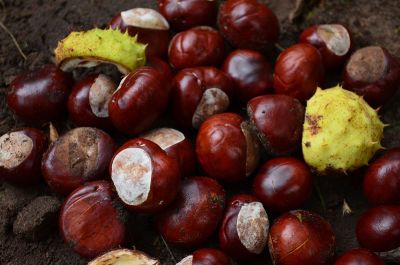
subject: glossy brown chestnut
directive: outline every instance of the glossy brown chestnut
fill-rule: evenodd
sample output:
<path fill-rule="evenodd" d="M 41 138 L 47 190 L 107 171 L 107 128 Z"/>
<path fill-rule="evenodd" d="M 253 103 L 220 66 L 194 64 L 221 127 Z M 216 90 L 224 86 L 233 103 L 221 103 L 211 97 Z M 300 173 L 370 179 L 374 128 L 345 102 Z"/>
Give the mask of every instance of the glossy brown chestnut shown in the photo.
<path fill-rule="evenodd" d="M 180 171 L 178 162 L 153 142 L 142 138 L 137 138 L 127 142 L 117 150 L 113 157 L 109 168 L 111 177 L 119 197 L 127 207 L 128 209 L 136 212 L 149 213 L 154 213 L 164 208 L 170 204 L 175 197 L 179 190 L 180 178 Z"/>
<path fill-rule="evenodd" d="M 0 178 L 12 184 L 24 186 L 38 183 L 41 179 L 41 162 L 43 153 L 45 152 L 48 144 L 48 137 L 41 131 L 34 128 L 22 128 L 6 133 L 0 137 Z"/>
<path fill-rule="evenodd" d="M 42 162 L 42 173 L 47 183 L 52 190 L 63 195 L 67 195 L 85 182 L 102 178 L 107 176 L 107 169 L 116 148 L 114 140 L 106 133 L 98 129 L 89 127 L 80 127 L 69 131 L 52 144 L 43 157 Z"/>
<path fill-rule="evenodd" d="M 208 248 L 203 248 L 205 249 L 200 249 L 193 252 L 193 254 L 186 257 L 176 264 L 177 265 L 230 265 L 231 263 L 229 257 L 221 251 L 216 249 Z"/>
<path fill-rule="evenodd" d="M 299 40 L 300 43 L 307 43 L 312 45 L 318 49 L 321 53 L 324 65 L 327 69 L 334 69 L 339 67 L 343 65 L 349 56 L 353 46 L 352 41 L 351 34 L 347 28 L 340 24 L 323 24 L 321 25 L 316 25 L 305 29 L 301 34 Z"/>
<path fill-rule="evenodd" d="M 145 131 L 150 127 L 157 118 L 159 118 L 166 108 L 168 104 L 170 90 L 170 86 L 164 77 L 160 73 L 159 71 L 149 67 L 144 67 L 128 74 L 121 82 L 118 89 L 113 95 L 109 104 L 109 113 L 111 121 L 116 128 L 122 132 L 129 134 L 135 135 Z"/>
<path fill-rule="evenodd" d="M 225 51 L 224 41 L 221 35 L 211 27 L 202 26 L 178 33 L 174 36 L 170 43 L 168 52 L 170 64 L 175 68 L 180 69 L 201 66 L 218 66 L 223 62 Z"/>
<path fill-rule="evenodd" d="M 109 118 L 108 105 L 112 95 L 116 88 L 115 84 L 108 76 L 101 74 L 93 74 L 82 79 L 82 80 L 75 84 L 68 99 L 68 110 L 71 120 L 78 126 L 83 126 L 96 127 L 104 129 L 108 129 L 112 128 L 112 124 Z"/>
<path fill-rule="evenodd" d="M 238 48 L 257 50 L 264 50 L 269 47 L 278 40 L 280 32 L 279 22 L 276 16 L 268 7 L 263 4 L 259 3 L 255 0 L 228 0 L 222 4 L 219 11 L 218 22 L 220 32 L 232 45 Z"/>
<path fill-rule="evenodd" d="M 232 79 L 223 72 L 213 67 L 198 67 L 181 70 L 175 77 L 173 83 L 173 111 L 174 117 L 180 126 L 187 129 L 193 128 L 198 129 L 205 120 L 212 115 L 224 112 L 232 103 L 234 96 L 234 84 Z"/>
<path fill-rule="evenodd" d="M 331 264 L 335 249 L 335 236 L 329 223 L 317 214 L 302 210 L 288 212 L 276 219 L 270 230 L 269 239 L 268 241 L 270 254 L 275 265 L 326 265 Z"/>
<path fill-rule="evenodd" d="M 256 196 L 264 205 L 268 209 L 278 212 L 285 212 L 285 211 L 297 209 L 305 203 L 311 195 L 313 183 L 310 170 L 304 162 L 291 157 L 281 157 L 279 158 L 272 159 L 265 163 L 258 172 L 253 182 L 253 191 Z"/>
<path fill-rule="evenodd" d="M 223 211 L 225 204 L 225 193 L 222 187 L 213 179 L 205 177 L 192 177 L 184 179 L 177 197 L 172 205 L 164 212 L 157 216 L 156 221 L 159 232 L 167 242 L 181 246 L 187 247 L 201 244 L 211 236 L 216 229 L 222 217 Z"/>
<path fill-rule="evenodd" d="M 258 135 L 261 142 L 269 153 L 273 155 L 284 155 L 292 153 L 300 149 L 305 109 L 303 105 L 297 99 L 284 95 L 266 95 L 254 98 L 248 102 L 247 111 L 250 121 Z"/>
<path fill-rule="evenodd" d="M 366 249 L 354 249 L 349 251 L 348 251 L 341 256 L 341 257 L 337 259 L 334 265 L 385 265 L 385 263 L 382 259 L 372 252 Z"/>
<path fill-rule="evenodd" d="M 10 89 L 7 96 L 7 102 L 9 107 L 14 113 L 25 121 L 31 123 L 35 123 L 39 124 L 48 121 L 60 120 L 66 113 L 66 106 L 68 98 L 73 82 L 72 75 L 62 71 L 54 65 L 47 65 L 39 69 L 38 69 L 21 74 L 12 81 L 9 88 Z"/>
<path fill-rule="evenodd" d="M 309 99 L 315 92 L 318 86 L 322 87 L 325 77 L 325 72 L 322 57 L 319 51 L 313 45 L 301 43 L 302 44 L 296 44 L 284 50 L 279 56 L 275 65 L 275 70 L 273 78 L 273 83 L 276 94 L 284 94 L 298 99 L 303 102 Z"/>
<path fill-rule="evenodd" d="M 205 121 L 202 125 L 197 136 L 196 143 L 196 153 L 201 166 L 208 176 L 224 182 L 238 182 L 243 180 L 253 172 L 258 164 L 260 155 L 259 148 L 259 144 L 248 123 L 243 118 L 236 114 L 232 113 L 224 113 L 214 115 Z"/>
<path fill-rule="evenodd" d="M 124 212 L 122 212 L 122 207 L 118 207 L 118 200 L 111 183 L 107 181 L 93 181 L 79 187 L 66 199 L 61 210 L 59 220 L 59 225 L 61 234 L 65 242 L 71 246 L 75 252 L 84 257 L 93 258 L 119 246 L 124 243 L 126 230 L 124 218 Z"/>
<path fill-rule="evenodd" d="M 247 50 L 237 50 L 229 54 L 227 58 L 226 58 L 222 68 L 224 72 L 228 74 L 236 83 L 236 98 L 243 104 L 247 104 L 248 101 L 254 97 L 270 93 L 272 89 L 272 68 L 263 55 L 257 51 Z"/>
<path fill-rule="evenodd" d="M 358 50 L 352 54 L 345 67 L 343 75 L 343 84 L 344 88 L 352 91 L 362 96 L 372 107 L 378 107 L 386 103 L 394 94 L 400 85 L 400 64 L 395 57 L 384 48 L 379 46 L 370 46 Z"/>
<path fill-rule="evenodd" d="M 162 60 L 156 57 L 149 57 L 147 58 L 146 59 L 146 66 L 152 67 L 153 68 L 161 73 L 168 81 L 169 82 L 171 82 L 173 78 L 173 73 L 171 68 L 169 64 Z"/>
<path fill-rule="evenodd" d="M 129 35 L 138 37 L 138 42 L 149 45 L 146 48 L 146 56 L 166 57 L 170 38 L 169 35 L 169 24 L 165 18 L 158 11 L 148 8 L 134 8 L 129 10 L 124 11 L 113 17 L 109 23 L 110 28 L 115 29 L 119 29 L 123 32 L 128 32 Z"/>
<path fill-rule="evenodd" d="M 219 233 L 219 243 L 222 250 L 232 257 L 239 259 L 247 259 L 252 258 L 259 254 L 264 250 L 267 243 L 269 226 L 269 222 L 267 214 L 261 202 L 258 201 L 254 196 L 245 194 L 240 194 L 232 197 L 227 207 Z"/>

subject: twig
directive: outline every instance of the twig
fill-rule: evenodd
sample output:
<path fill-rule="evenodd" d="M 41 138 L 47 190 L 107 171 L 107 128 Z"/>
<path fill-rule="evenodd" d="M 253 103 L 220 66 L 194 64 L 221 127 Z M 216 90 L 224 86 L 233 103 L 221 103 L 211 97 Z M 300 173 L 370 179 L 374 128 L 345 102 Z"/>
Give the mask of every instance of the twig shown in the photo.
<path fill-rule="evenodd" d="M 22 50 L 19 44 L 14 36 L 9 30 L 3 23 L 3 22 L 0 21 L 0 26 L 11 38 L 13 42 L 20 54 L 23 58 L 25 60 L 27 60 L 27 57 Z"/>
<path fill-rule="evenodd" d="M 173 253 L 169 247 L 167 243 L 161 234 L 160 235 L 160 236 L 164 244 L 170 255 L 173 260 L 174 263 L 177 263 L 176 259 Z"/>
<path fill-rule="evenodd" d="M 275 43 L 275 47 L 280 51 L 281 51 L 281 52 L 285 50 L 286 49 L 279 44 L 280 43 Z"/>

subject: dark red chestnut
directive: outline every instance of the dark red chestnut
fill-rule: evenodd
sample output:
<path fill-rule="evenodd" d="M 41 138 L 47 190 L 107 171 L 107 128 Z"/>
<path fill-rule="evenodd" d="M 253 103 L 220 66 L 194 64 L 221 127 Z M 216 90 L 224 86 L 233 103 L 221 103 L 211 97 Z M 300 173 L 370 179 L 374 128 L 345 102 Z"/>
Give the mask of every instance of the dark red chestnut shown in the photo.
<path fill-rule="evenodd" d="M 236 83 L 236 97 L 242 104 L 246 104 L 251 99 L 257 96 L 263 95 L 271 92 L 272 88 L 272 67 L 261 53 L 250 50 L 237 50 L 228 55 L 223 65 L 223 71 L 229 75 Z"/>
<path fill-rule="evenodd" d="M 170 243 L 182 246 L 191 246 L 200 244 L 207 240 L 213 233 L 216 229 L 222 217 L 223 211 L 225 204 L 225 193 L 222 187 L 213 179 L 205 177 L 192 177 L 184 179 L 177 197 L 172 205 L 164 212 L 157 216 L 156 221 L 158 229 L 165 240 Z"/>
<path fill-rule="evenodd" d="M 52 144 L 43 157 L 42 162 L 42 173 L 47 183 L 52 190 L 61 194 L 67 195 L 84 183 L 90 181 L 102 178 L 107 176 L 107 170 L 115 149 L 115 142 L 108 134 L 98 129 L 89 127 L 81 127 L 69 131 Z"/>
<path fill-rule="evenodd" d="M 173 83 L 173 111 L 175 120 L 184 128 L 193 128 L 198 129 L 203 122 L 209 117 L 215 114 L 225 112 L 232 103 L 234 95 L 234 85 L 232 79 L 223 72 L 213 67 L 199 67 L 195 68 L 190 68 L 180 71 L 175 77 Z"/>
<path fill-rule="evenodd" d="M 321 54 L 316 48 L 309 44 L 300 43 L 302 44 L 296 44 L 288 48 L 281 53 L 278 58 L 275 65 L 275 70 L 273 78 L 274 89 L 276 94 L 284 94 L 298 99 L 303 102 L 309 99 L 315 92 L 318 86 L 322 85 L 325 78 L 325 74 L 323 62 Z"/>
<path fill-rule="evenodd" d="M 153 68 L 161 73 L 168 81 L 169 82 L 173 79 L 173 75 L 172 70 L 169 64 L 162 60 L 156 57 L 148 57 L 146 60 L 146 66 L 152 67 Z"/>
<path fill-rule="evenodd" d="M 0 179 L 3 179 L 8 182 L 13 184 L 22 186 L 35 184 L 39 182 L 41 178 L 41 162 L 43 153 L 45 152 L 48 144 L 48 137 L 41 131 L 34 128 L 22 128 L 6 133 L 0 137 Z"/>
<path fill-rule="evenodd" d="M 269 226 L 269 220 L 266 212 L 261 202 L 260 202 L 253 196 L 245 194 L 240 194 L 232 197 L 227 207 L 219 233 L 219 242 L 222 250 L 232 257 L 239 259 L 248 259 L 262 253 L 265 248 L 267 241 Z"/>
<path fill-rule="evenodd" d="M 59 221 L 60 232 L 65 242 L 71 246 L 75 252 L 84 257 L 93 258 L 110 250 L 118 247 L 124 243 L 126 230 L 124 218 L 124 214 L 118 204 L 117 196 L 113 190 L 112 184 L 107 181 L 93 181 L 79 187 L 66 199 L 61 210 Z"/>
<path fill-rule="evenodd" d="M 263 4 L 259 3 L 255 0 L 227 0 L 221 6 L 219 11 L 218 24 L 221 33 L 234 47 L 257 50 L 264 50 L 269 47 L 278 40 L 280 32 L 279 22 L 276 16 L 268 7 Z"/>
<path fill-rule="evenodd" d="M 395 57 L 384 48 L 379 46 L 370 46 L 358 50 L 352 54 L 345 67 L 343 78 L 343 84 L 344 88 L 352 91 L 362 96 L 372 107 L 378 107 L 386 103 L 394 94 L 399 87 L 400 81 L 400 64 Z"/>
<path fill-rule="evenodd" d="M 316 25 L 305 29 L 301 34 L 299 40 L 300 43 L 307 43 L 312 45 L 317 48 L 320 52 L 322 56 L 323 61 L 326 68 L 331 69 L 337 68 L 343 65 L 349 56 L 352 48 L 352 39 L 349 30 L 341 24 L 323 24 L 321 25 Z"/>
<path fill-rule="evenodd" d="M 334 264 L 335 265 L 385 265 L 385 263 L 382 259 L 372 252 L 366 249 L 354 249 L 349 251 L 348 251 L 342 255 L 339 259 L 338 258 Z"/>
<path fill-rule="evenodd" d="M 118 89 L 113 95 L 109 104 L 109 113 L 111 121 L 116 128 L 122 132 L 129 134 L 135 135 L 145 131 L 150 127 L 157 118 L 159 118 L 166 108 L 168 104 L 170 90 L 170 86 L 166 80 L 159 71 L 149 67 L 144 67 L 128 74 L 121 82 Z"/>
<path fill-rule="evenodd" d="M 119 197 L 128 208 L 133 211 L 147 213 L 154 213 L 164 208 L 170 204 L 178 192 L 180 181 L 180 171 L 178 162 L 153 142 L 142 138 L 137 138 L 127 142 L 117 150 L 110 164 L 110 175 Z"/>
<path fill-rule="evenodd" d="M 254 98 L 248 102 L 247 111 L 250 121 L 258 135 L 262 143 L 269 153 L 273 155 L 284 155 L 292 153 L 298 150 L 301 144 L 305 108 L 297 99 L 284 95 L 266 95 Z"/>
<path fill-rule="evenodd" d="M 66 113 L 66 106 L 73 80 L 71 75 L 62 71 L 54 65 L 46 65 L 43 68 L 27 72 L 19 75 L 11 82 L 10 87 L 7 97 L 7 102 L 10 109 L 18 116 L 27 122 L 32 123 L 40 123 L 57 120 L 61 119 Z"/>
<path fill-rule="evenodd" d="M 202 26 L 203 27 L 198 27 L 176 34 L 170 43 L 168 52 L 170 64 L 175 68 L 180 69 L 199 66 L 217 66 L 221 64 L 224 58 L 225 48 L 223 38 L 217 31 L 210 27 Z"/>
<path fill-rule="evenodd" d="M 281 157 L 279 158 L 272 159 L 265 163 L 258 172 L 253 183 L 253 191 L 256 196 L 264 205 L 268 209 L 278 212 L 283 212 L 296 209 L 303 205 L 307 201 L 311 194 L 313 184 L 310 170 L 304 162 L 291 157 Z"/>
<path fill-rule="evenodd" d="M 108 105 L 112 95 L 116 88 L 115 83 L 108 77 L 102 74 L 95 74 L 86 77 L 77 83 L 73 88 L 68 100 L 68 111 L 71 119 L 76 125 L 81 126 L 97 127 L 99 128 L 108 129 L 112 127 L 111 121 L 109 119 Z"/>
<path fill-rule="evenodd" d="M 158 11 L 148 8 L 134 8 L 122 12 L 114 17 L 112 19 L 109 23 L 110 28 L 115 29 L 119 29 L 123 32 L 128 32 L 129 35 L 133 36 L 137 36 L 140 43 L 147 44 L 146 51 L 146 56 L 164 57 L 167 53 L 170 38 L 169 37 L 169 25 L 166 19 Z"/>
<path fill-rule="evenodd" d="M 331 264 L 335 249 L 335 236 L 329 223 L 317 214 L 302 210 L 288 212 L 276 219 L 270 230 L 268 243 L 271 256 L 274 264 L 279 265 L 326 265 Z"/>
<path fill-rule="evenodd" d="M 230 265 L 231 263 L 229 257 L 221 251 L 216 249 L 208 248 L 203 248 L 205 249 L 200 249 L 193 252 L 193 254 L 186 257 L 176 264 L 177 265 Z"/>
<path fill-rule="evenodd" d="M 238 115 L 233 113 L 224 113 L 214 115 L 205 121 L 202 125 L 197 136 L 196 143 L 196 151 L 198 159 L 203 169 L 209 177 L 226 182 L 238 182 L 243 180 L 253 172 L 258 164 L 260 155 L 259 150 L 259 143 L 246 121 Z"/>

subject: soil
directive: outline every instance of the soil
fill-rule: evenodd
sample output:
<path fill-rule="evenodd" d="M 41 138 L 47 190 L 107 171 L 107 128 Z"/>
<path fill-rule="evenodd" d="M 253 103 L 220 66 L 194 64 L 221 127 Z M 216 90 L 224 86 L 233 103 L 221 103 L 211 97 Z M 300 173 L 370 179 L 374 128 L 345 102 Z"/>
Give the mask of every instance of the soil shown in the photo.
<path fill-rule="evenodd" d="M 3 26 L 0 30 L 0 135 L 23 124 L 10 113 L 5 104 L 5 96 L 9 82 L 21 71 L 32 69 L 53 61 L 52 52 L 58 41 L 71 31 L 105 26 L 107 21 L 119 11 L 135 7 L 156 7 L 156 0 L 122 0 L 118 1 L 92 0 L 0 0 L 0 20 L 13 35 L 26 57 L 26 61 Z M 52 193 L 44 184 L 27 188 L 18 188 L 2 183 L 0 189 L 0 264 L 15 265 L 19 264 L 32 265 L 52 264 L 65 265 L 85 264 L 87 261 L 74 254 L 68 246 L 63 243 L 55 226 L 42 227 L 50 220 L 55 223 L 54 215 L 62 198 Z M 320 1 L 266 0 L 265 2 L 276 12 L 281 22 L 282 30 L 280 46 L 287 47 L 295 42 L 300 30 L 315 23 L 341 23 L 347 25 L 352 32 L 357 47 L 380 44 L 399 57 L 400 55 L 400 2 L 390 0 L 352 0 Z M 357 247 L 354 231 L 356 221 L 362 212 L 369 207 L 362 193 L 361 186 L 363 169 L 349 176 L 336 178 L 332 177 L 316 178 L 313 197 L 305 208 L 318 212 L 329 220 L 337 234 L 337 253 L 340 254 L 347 249 Z M 125 247 L 135 247 L 159 258 L 163 264 L 173 264 L 192 250 L 183 250 L 170 247 L 173 257 L 152 225 L 151 217 L 132 215 L 129 218 L 129 241 Z M 393 124 L 385 130 L 384 146 L 388 148 L 400 145 L 400 103 L 400 92 L 391 101 L 379 111 L 385 123 Z M 328 85 L 340 84 L 340 73 L 332 73 L 329 79 Z M 259 260 L 244 264 L 270 264 L 267 251 Z M 73 126 L 68 121 L 55 125 L 62 132 Z M 95 71 L 105 70 L 117 79 L 121 77 L 113 69 L 101 68 Z M 352 210 L 350 214 L 343 215 L 343 206 L 345 200 Z M 279 52 L 277 51 L 265 55 L 272 61 Z M 237 191 L 238 187 L 227 187 L 229 194 Z M 76 71 L 75 78 L 81 76 L 88 71 Z M 206 246 L 216 246 L 215 237 Z"/>

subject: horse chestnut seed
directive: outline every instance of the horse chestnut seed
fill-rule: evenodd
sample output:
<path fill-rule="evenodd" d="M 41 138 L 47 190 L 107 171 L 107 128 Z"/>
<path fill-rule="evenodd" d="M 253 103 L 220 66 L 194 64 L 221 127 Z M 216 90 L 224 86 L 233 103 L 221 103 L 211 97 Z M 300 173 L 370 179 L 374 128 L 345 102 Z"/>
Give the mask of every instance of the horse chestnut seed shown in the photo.
<path fill-rule="evenodd" d="M 338 258 L 334 264 L 335 265 L 385 265 L 385 263 L 382 259 L 372 252 L 366 249 L 355 249 L 348 251 Z"/>
<path fill-rule="evenodd" d="M 197 250 L 192 254 L 184 258 L 179 262 L 175 265 L 230 265 L 231 263 L 229 257 L 221 251 L 216 249 L 209 248 L 206 248 Z"/>
<path fill-rule="evenodd" d="M 117 249 L 106 253 L 103 255 L 89 262 L 87 265 L 160 265 L 159 261 L 147 255 L 147 254 L 137 250 L 123 249 Z"/>

